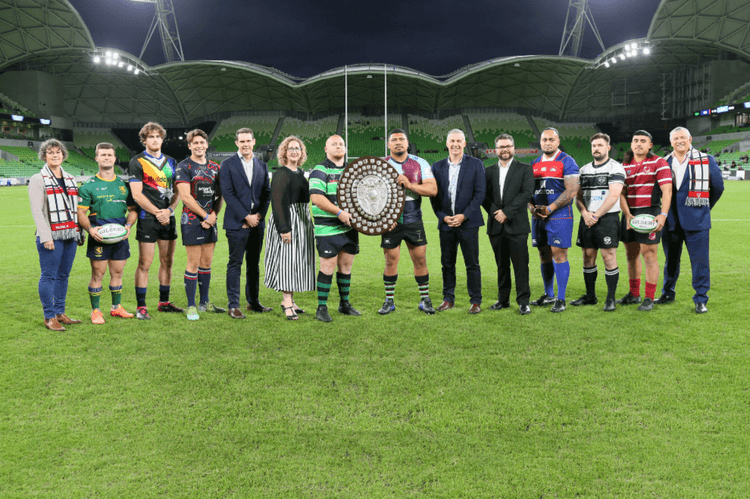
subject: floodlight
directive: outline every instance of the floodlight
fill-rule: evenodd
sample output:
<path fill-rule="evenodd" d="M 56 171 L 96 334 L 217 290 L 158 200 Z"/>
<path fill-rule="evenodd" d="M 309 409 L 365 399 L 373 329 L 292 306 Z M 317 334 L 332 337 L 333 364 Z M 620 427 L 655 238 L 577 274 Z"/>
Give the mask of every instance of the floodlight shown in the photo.
<path fill-rule="evenodd" d="M 617 59 L 616 58 L 612 58 L 611 60 L 610 58 L 610 62 L 614 64 L 617 63 Z"/>
<path fill-rule="evenodd" d="M 139 69 L 135 69 L 134 74 L 137 75 L 138 75 L 140 71 Z"/>
<path fill-rule="evenodd" d="M 650 49 L 649 47 L 645 47 L 643 50 L 643 54 L 645 55 L 649 55 L 650 53 Z"/>
<path fill-rule="evenodd" d="M 132 71 L 133 70 L 133 66 L 129 64 L 127 67 L 128 71 Z"/>
<path fill-rule="evenodd" d="M 119 57 L 119 53 L 115 52 L 113 52 L 112 57 L 114 59 L 118 59 Z"/>
<path fill-rule="evenodd" d="M 620 58 L 621 60 L 625 60 L 626 56 L 624 54 L 620 54 Z"/>
<path fill-rule="evenodd" d="M 105 54 L 106 58 L 108 58 L 112 57 L 112 52 L 110 51 L 106 51 Z"/>
<path fill-rule="evenodd" d="M 611 67 L 610 66 L 609 62 L 606 62 L 605 60 L 604 66 L 607 68 Z"/>
<path fill-rule="evenodd" d="M 630 58 L 633 56 L 633 52 L 628 51 L 626 54 L 627 57 Z"/>
<path fill-rule="evenodd" d="M 99 56 L 95 56 L 93 60 L 95 62 L 93 63 L 99 64 L 101 62 L 101 58 Z"/>

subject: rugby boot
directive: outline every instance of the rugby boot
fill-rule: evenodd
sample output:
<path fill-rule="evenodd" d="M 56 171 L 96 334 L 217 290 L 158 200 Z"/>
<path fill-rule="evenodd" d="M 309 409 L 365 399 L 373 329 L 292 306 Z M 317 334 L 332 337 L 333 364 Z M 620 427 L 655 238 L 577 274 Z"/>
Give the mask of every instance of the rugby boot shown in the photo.
<path fill-rule="evenodd" d="M 553 306 L 551 307 L 550 311 L 554 313 L 557 313 L 565 311 L 566 307 L 566 301 L 561 299 L 556 299 Z"/>
<path fill-rule="evenodd" d="M 378 314 L 382 315 L 386 315 L 390 313 L 391 312 L 395 311 L 396 307 L 393 300 L 391 299 L 386 299 L 382 307 L 378 310 Z"/>
<path fill-rule="evenodd" d="M 592 298 L 585 294 L 578 299 L 571 301 L 570 305 L 574 306 L 595 305 L 598 303 L 598 299 L 595 296 L 592 300 Z"/>
<path fill-rule="evenodd" d="M 431 299 L 427 298 L 423 298 L 420 302 L 418 306 L 419 310 L 420 310 L 429 315 L 432 315 L 436 313 L 436 311 L 433 307 L 431 300 Z"/>
<path fill-rule="evenodd" d="M 531 305 L 536 306 L 544 306 L 552 304 L 556 303 L 555 302 L 555 298 L 547 295 L 543 294 L 538 300 L 530 302 Z"/>
<path fill-rule="evenodd" d="M 629 291 L 624 297 L 616 301 L 617 304 L 623 305 L 627 305 L 640 304 L 641 302 L 641 296 L 636 296 L 638 297 L 631 295 Z"/>
<path fill-rule="evenodd" d="M 339 313 L 352 316 L 359 316 L 362 314 L 354 308 L 349 301 L 341 301 L 338 308 Z"/>
<path fill-rule="evenodd" d="M 644 297 L 642 304 L 636 309 L 639 311 L 650 311 L 654 308 L 654 303 L 653 299 L 646 297 L 645 299 Z"/>

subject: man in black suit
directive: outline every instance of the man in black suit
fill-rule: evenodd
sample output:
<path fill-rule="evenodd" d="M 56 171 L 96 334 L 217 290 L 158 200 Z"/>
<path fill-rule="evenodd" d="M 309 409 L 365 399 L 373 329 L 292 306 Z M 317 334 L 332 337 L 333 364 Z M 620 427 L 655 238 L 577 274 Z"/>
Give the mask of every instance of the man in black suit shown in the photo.
<path fill-rule="evenodd" d="M 247 309 L 256 312 L 270 312 L 272 308 L 263 306 L 259 301 L 259 263 L 264 235 L 265 219 L 270 202 L 270 183 L 266 164 L 258 159 L 253 153 L 255 142 L 253 131 L 248 128 L 240 128 L 236 133 L 237 154 L 221 162 L 219 175 L 222 194 L 226 206 L 223 226 L 228 240 L 229 258 L 227 268 L 226 286 L 228 298 L 228 314 L 235 319 L 246 318 L 239 306 L 242 263 L 246 259 L 246 288 Z"/>
<path fill-rule="evenodd" d="M 514 140 L 512 136 L 502 133 L 495 140 L 499 163 L 486 168 L 486 195 L 483 205 L 488 214 L 487 232 L 493 249 L 498 270 L 498 301 L 489 309 L 498 310 L 510 307 L 509 299 L 511 290 L 510 266 L 512 262 L 516 285 L 517 302 L 520 314 L 526 315 L 531 313 L 530 306 L 528 235 L 531 231 L 526 208 L 533 196 L 534 186 L 533 171 L 529 164 L 522 163 L 514 159 Z"/>
<path fill-rule="evenodd" d="M 457 251 L 460 244 L 467 272 L 467 284 L 471 305 L 468 313 L 475 314 L 481 313 L 481 271 L 479 261 L 478 230 L 484 223 L 481 211 L 481 204 L 484 200 L 486 186 L 484 166 L 480 160 L 463 154 L 466 143 L 464 132 L 455 128 L 448 133 L 446 144 L 450 156 L 434 164 L 432 168 L 438 187 L 438 194 L 430 199 L 438 220 L 438 229 L 440 233 L 441 259 L 443 279 L 443 302 L 436 310 L 443 311 L 454 308 L 455 296 Z"/>

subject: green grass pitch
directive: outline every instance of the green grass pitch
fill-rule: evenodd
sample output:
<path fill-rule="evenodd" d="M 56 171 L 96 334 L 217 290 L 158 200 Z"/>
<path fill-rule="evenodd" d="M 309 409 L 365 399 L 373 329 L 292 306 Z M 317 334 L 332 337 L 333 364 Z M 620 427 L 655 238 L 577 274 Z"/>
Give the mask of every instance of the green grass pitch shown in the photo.
<path fill-rule="evenodd" d="M 37 289 L 39 266 L 26 188 L 0 188 L 4 215 L 0 224 L 0 359 L 0 498 L 78 498 L 82 497 L 309 498 L 327 497 L 532 498 L 703 498 L 746 497 L 750 486 L 750 315 L 748 255 L 750 182 L 727 182 L 725 195 L 714 210 L 711 237 L 712 281 L 708 314 L 698 316 L 693 311 L 689 261 L 685 252 L 676 303 L 643 314 L 628 306 L 610 314 L 601 311 L 606 287 L 600 270 L 598 307 L 570 308 L 561 315 L 538 309 L 525 318 L 516 309 L 489 312 L 496 298 L 496 270 L 486 234 L 481 235 L 484 312 L 470 317 L 462 262 L 459 258 L 457 309 L 429 317 L 417 311 L 418 293 L 406 249 L 402 253 L 394 314 L 382 317 L 375 312 L 383 302 L 383 259 L 378 237 L 363 237 L 353 271 L 352 303 L 364 313 L 358 319 L 333 313 L 333 324 L 315 322 L 315 293 L 299 294 L 296 302 L 309 311 L 296 323 L 282 319 L 279 294 L 261 287 L 261 301 L 275 311 L 236 322 L 225 315 L 204 315 L 194 324 L 181 315 L 157 313 L 157 264 L 151 268 L 149 297 L 153 321 L 108 319 L 105 326 L 90 325 L 87 290 L 89 262 L 80 248 L 71 274 L 67 312 L 85 323 L 57 334 L 44 329 Z M 432 299 L 441 302 L 439 248 L 435 217 L 425 205 Z M 221 234 L 213 267 L 212 300 L 225 304 L 226 239 Z M 584 293 L 580 249 L 570 249 L 571 272 L 568 301 Z M 171 297 L 183 306 L 184 247 L 177 246 Z M 135 255 L 126 267 L 123 304 L 133 312 Z M 531 252 L 532 299 L 543 292 L 536 251 Z M 618 298 L 628 290 L 623 246 L 617 251 L 621 273 Z M 105 280 L 102 308 L 110 306 Z"/>

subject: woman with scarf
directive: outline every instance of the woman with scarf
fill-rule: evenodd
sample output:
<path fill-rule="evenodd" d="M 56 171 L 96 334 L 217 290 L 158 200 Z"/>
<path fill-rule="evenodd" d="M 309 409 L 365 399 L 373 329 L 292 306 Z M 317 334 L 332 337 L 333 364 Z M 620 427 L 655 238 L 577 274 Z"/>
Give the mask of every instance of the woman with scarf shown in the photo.
<path fill-rule="evenodd" d="M 38 289 L 44 313 L 44 323 L 47 328 L 56 331 L 65 331 L 64 325 L 77 324 L 82 321 L 69 318 L 65 313 L 65 304 L 69 274 L 74 261 L 77 246 L 83 244 L 83 236 L 79 229 L 77 217 L 78 191 L 77 185 L 73 177 L 62 169 L 62 163 L 69 155 L 63 143 L 55 139 L 49 139 L 40 145 L 39 158 L 46 163 L 40 173 L 31 177 L 28 190 L 32 213 L 36 227 L 36 244 L 40 259 L 41 273 Z"/>

